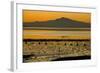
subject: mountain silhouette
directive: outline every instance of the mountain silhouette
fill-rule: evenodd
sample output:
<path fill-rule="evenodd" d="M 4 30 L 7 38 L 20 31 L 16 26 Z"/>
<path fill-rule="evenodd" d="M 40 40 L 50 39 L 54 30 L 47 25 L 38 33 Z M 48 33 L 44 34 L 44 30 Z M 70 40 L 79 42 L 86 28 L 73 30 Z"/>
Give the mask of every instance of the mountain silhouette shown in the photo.
<path fill-rule="evenodd" d="M 51 27 L 58 28 L 90 28 L 90 23 L 80 22 L 81 21 L 70 20 L 72 19 L 61 17 L 63 18 L 59 18 L 54 20 L 43 21 L 29 22 L 23 23 L 23 27 L 44 27 L 53 28 Z"/>

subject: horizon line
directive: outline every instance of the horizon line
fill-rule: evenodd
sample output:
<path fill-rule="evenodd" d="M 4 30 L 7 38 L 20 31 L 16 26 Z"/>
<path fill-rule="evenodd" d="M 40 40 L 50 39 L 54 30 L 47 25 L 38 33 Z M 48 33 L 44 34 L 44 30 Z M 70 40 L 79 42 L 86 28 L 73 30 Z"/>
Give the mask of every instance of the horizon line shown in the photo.
<path fill-rule="evenodd" d="M 28 23 L 39 22 L 43 22 L 52 21 L 63 18 L 67 20 L 70 20 L 80 22 L 90 24 L 92 22 L 87 23 L 89 22 L 85 22 L 77 20 L 76 20 L 69 18 L 63 17 L 59 17 L 59 18 L 48 20 L 42 21 L 38 21 L 26 22 L 23 21 L 23 23 Z"/>

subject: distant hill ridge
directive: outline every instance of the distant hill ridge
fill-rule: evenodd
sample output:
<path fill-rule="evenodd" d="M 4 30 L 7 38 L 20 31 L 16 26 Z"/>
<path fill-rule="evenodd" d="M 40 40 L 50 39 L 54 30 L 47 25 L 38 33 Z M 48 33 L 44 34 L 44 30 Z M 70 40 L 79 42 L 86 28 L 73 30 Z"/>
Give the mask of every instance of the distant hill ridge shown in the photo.
<path fill-rule="evenodd" d="M 72 19 L 61 17 L 63 18 L 59 18 L 54 20 L 43 21 L 37 22 L 39 21 L 33 22 L 31 22 L 23 23 L 24 28 L 25 27 L 48 27 L 53 28 L 51 27 L 58 28 L 90 28 L 90 23 L 87 23 L 79 21 L 71 20 Z"/>

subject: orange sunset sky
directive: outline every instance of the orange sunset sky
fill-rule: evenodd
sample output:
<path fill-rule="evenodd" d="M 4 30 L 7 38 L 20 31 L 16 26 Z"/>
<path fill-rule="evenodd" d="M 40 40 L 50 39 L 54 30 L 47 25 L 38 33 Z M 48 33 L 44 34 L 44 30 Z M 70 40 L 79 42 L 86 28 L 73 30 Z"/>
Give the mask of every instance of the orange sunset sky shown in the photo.
<path fill-rule="evenodd" d="M 43 11 L 29 10 L 23 10 L 23 22 L 28 22 L 41 21 L 53 20 L 59 18 L 63 17 L 72 19 L 73 20 L 82 21 L 83 22 L 90 23 L 91 19 L 91 14 L 89 13 L 85 13 L 81 12 L 83 13 L 75 12 L 63 12 L 49 11 Z"/>

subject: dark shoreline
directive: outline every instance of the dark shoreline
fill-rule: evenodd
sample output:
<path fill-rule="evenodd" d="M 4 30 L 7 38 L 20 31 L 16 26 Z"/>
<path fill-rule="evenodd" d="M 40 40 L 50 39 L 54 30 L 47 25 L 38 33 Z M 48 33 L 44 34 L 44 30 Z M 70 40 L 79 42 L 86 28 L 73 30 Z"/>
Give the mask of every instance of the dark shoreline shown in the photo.
<path fill-rule="evenodd" d="M 90 39 L 23 39 L 23 41 L 90 41 Z"/>

